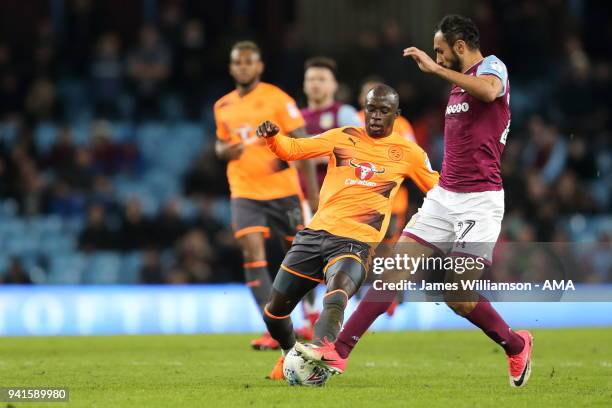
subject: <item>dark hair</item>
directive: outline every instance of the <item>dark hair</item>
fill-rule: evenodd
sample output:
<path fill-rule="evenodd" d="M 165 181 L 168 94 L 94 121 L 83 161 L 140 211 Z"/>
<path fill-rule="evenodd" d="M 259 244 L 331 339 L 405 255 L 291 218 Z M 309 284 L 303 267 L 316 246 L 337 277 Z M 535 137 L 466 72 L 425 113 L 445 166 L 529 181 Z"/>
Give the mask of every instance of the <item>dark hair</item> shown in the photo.
<path fill-rule="evenodd" d="M 251 41 L 239 41 L 232 46 L 231 51 L 232 52 L 235 50 L 250 50 L 256 53 L 261 56 L 261 52 L 259 47 L 255 42 Z"/>
<path fill-rule="evenodd" d="M 305 62 L 304 66 L 304 70 L 311 68 L 325 68 L 331 71 L 335 79 L 337 76 L 337 66 L 336 62 L 332 59 L 327 57 L 322 56 L 318 56 L 309 59 Z"/>
<path fill-rule="evenodd" d="M 459 15 L 445 15 L 436 27 L 435 32 L 440 31 L 443 35 L 447 43 L 452 47 L 457 40 L 462 40 L 467 44 L 470 49 L 480 49 L 480 37 L 478 28 L 470 18 Z"/>

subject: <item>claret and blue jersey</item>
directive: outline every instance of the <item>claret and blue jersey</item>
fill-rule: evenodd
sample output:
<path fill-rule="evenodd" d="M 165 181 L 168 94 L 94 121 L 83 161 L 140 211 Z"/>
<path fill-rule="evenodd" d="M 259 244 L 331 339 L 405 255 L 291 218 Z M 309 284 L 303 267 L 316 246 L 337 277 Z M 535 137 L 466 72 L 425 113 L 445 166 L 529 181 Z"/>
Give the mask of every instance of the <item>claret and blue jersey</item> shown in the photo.
<path fill-rule="evenodd" d="M 445 149 L 440 182 L 440 186 L 453 192 L 472 192 L 493 191 L 502 190 L 501 167 L 501 155 L 505 145 L 510 123 L 510 88 L 507 69 L 504 63 L 492 54 L 466 70 L 465 75 L 493 75 L 498 77 L 502 84 L 502 89 L 496 99 L 491 103 L 482 102 L 456 85 L 452 87 L 445 115 L 444 143 Z"/>

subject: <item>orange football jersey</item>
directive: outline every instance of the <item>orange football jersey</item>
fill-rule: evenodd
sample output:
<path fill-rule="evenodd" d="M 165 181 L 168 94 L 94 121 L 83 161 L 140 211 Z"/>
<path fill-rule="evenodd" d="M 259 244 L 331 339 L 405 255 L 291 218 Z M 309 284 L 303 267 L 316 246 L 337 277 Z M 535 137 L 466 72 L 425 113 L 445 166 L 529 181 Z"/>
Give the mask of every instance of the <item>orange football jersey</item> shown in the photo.
<path fill-rule="evenodd" d="M 218 100 L 214 106 L 214 111 L 217 137 L 223 141 L 231 143 L 243 142 L 244 149 L 239 159 L 228 161 L 227 174 L 232 197 L 237 197 L 259 200 L 267 200 L 302 194 L 296 169 L 270 152 L 263 141 L 254 136 L 257 126 L 266 120 L 271 120 L 279 125 L 283 133 L 287 134 L 304 125 L 304 121 L 293 99 L 277 87 L 266 83 L 259 83 L 252 91 L 241 97 L 236 89 Z"/>
<path fill-rule="evenodd" d="M 408 205 L 409 195 L 408 190 L 403 186 L 398 193 L 394 202 L 392 213 L 400 217 L 399 222 L 403 223 L 405 220 L 406 213 L 408 209 Z M 416 142 L 414 130 L 410 122 L 404 116 L 398 116 L 395 121 L 393 130 L 401 136 L 412 142 Z M 363 125 L 365 123 L 365 114 L 363 109 L 357 113 Z"/>
<path fill-rule="evenodd" d="M 422 191 L 427 191 L 438 183 L 439 174 L 431 169 L 426 153 L 415 143 L 408 140 L 394 132 L 388 137 L 378 139 L 369 137 L 364 128 L 344 127 L 330 130 L 312 138 L 302 139 L 294 139 L 279 135 L 265 139 L 269 147 L 282 160 L 299 160 L 317 157 L 329 157 L 327 172 L 321 189 L 319 207 L 307 228 L 324 230 L 334 235 L 352 238 L 376 246 L 383 238 L 389 223 L 393 200 L 405 177 L 411 178 Z"/>

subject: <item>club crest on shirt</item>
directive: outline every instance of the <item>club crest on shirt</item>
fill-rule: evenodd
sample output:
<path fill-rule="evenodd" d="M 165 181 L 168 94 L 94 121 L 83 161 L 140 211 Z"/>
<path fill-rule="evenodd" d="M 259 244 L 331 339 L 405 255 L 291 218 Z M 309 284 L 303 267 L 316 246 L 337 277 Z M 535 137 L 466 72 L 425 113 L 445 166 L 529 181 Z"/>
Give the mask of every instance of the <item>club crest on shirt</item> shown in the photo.
<path fill-rule="evenodd" d="M 321 129 L 329 129 L 333 126 L 334 122 L 334 114 L 331 112 L 326 112 L 322 114 L 321 115 L 319 121 L 319 125 Z"/>
<path fill-rule="evenodd" d="M 388 156 L 391 160 L 396 161 L 400 161 L 403 157 L 403 152 L 400 146 L 390 146 L 388 150 Z"/>
<path fill-rule="evenodd" d="M 299 118 L 301 114 L 295 103 L 291 102 L 290 102 L 286 104 L 287 111 L 288 113 L 291 118 Z"/>

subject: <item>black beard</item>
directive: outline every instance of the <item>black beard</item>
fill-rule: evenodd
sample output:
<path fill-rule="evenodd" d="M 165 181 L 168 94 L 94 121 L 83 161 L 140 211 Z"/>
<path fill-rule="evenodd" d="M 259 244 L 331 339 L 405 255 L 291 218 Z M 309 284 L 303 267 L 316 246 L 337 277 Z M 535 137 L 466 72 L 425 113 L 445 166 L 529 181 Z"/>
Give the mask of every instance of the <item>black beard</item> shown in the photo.
<path fill-rule="evenodd" d="M 458 55 L 453 48 L 452 52 L 454 57 L 453 61 L 451 61 L 450 66 L 449 68 L 454 71 L 459 72 L 463 71 L 462 70 L 461 63 Z"/>

